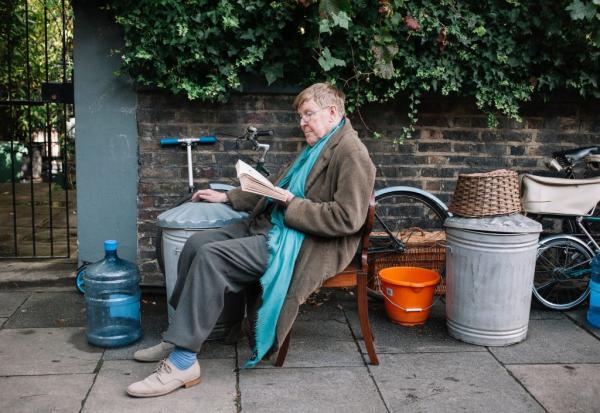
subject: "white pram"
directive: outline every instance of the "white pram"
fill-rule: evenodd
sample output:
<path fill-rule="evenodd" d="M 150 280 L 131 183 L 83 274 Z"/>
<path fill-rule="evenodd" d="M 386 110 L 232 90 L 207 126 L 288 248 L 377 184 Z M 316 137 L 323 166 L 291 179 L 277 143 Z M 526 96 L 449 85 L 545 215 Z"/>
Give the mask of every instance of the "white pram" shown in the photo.
<path fill-rule="evenodd" d="M 561 215 L 586 216 L 592 215 L 596 206 L 600 200 L 600 178 L 584 179 L 574 179 L 545 177 L 526 174 L 521 176 L 521 201 L 526 212 L 536 214 Z"/>

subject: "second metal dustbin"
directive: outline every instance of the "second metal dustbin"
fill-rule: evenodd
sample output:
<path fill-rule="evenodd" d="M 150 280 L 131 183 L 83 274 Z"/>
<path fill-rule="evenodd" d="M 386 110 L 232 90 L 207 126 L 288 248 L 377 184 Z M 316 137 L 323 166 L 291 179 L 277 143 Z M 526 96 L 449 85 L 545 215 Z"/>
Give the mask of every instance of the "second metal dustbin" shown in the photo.
<path fill-rule="evenodd" d="M 162 247 L 164 262 L 167 299 L 171 297 L 177 278 L 177 265 L 180 254 L 187 239 L 198 231 L 215 228 L 219 228 L 238 220 L 245 218 L 248 214 L 236 211 L 227 205 L 220 203 L 196 202 L 188 202 L 166 211 L 158 216 L 158 224 L 162 229 Z M 225 295 L 224 309 L 208 340 L 223 338 L 231 327 L 243 318 L 245 309 L 245 296 L 243 291 L 239 293 L 229 293 Z M 169 323 L 175 310 L 168 304 Z"/>
<path fill-rule="evenodd" d="M 446 305 L 447 327 L 450 335 L 465 342 L 488 346 L 501 346 L 516 343 L 525 339 L 528 327 L 538 239 L 542 229 L 541 224 L 521 215 L 484 218 L 472 218 L 450 217 L 445 222 L 447 235 L 446 276 Z"/>

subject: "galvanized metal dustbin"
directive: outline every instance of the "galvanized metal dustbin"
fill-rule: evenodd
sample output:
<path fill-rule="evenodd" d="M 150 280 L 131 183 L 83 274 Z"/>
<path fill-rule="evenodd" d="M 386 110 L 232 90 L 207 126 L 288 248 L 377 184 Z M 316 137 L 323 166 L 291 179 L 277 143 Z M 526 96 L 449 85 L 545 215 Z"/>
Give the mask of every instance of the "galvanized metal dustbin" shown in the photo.
<path fill-rule="evenodd" d="M 233 222 L 247 217 L 246 213 L 235 211 L 227 205 L 219 203 L 197 202 L 189 202 L 164 212 L 158 216 L 158 224 L 162 229 L 162 249 L 164 258 L 165 278 L 167 294 L 167 299 L 171 297 L 177 278 L 177 265 L 180 254 L 187 239 L 198 231 L 222 227 Z M 243 318 L 245 307 L 244 291 L 239 293 L 229 293 L 225 295 L 223 311 L 216 325 L 208 338 L 209 340 L 223 338 L 232 326 Z M 174 309 L 168 304 L 168 317 L 170 322 L 174 314 Z"/>
<path fill-rule="evenodd" d="M 529 318 L 538 239 L 542 229 L 541 224 L 522 215 L 481 218 L 450 217 L 444 223 L 447 232 L 446 279 L 446 305 L 447 327 L 450 335 L 465 342 L 488 346 L 502 346 L 520 342 L 526 338 Z"/>

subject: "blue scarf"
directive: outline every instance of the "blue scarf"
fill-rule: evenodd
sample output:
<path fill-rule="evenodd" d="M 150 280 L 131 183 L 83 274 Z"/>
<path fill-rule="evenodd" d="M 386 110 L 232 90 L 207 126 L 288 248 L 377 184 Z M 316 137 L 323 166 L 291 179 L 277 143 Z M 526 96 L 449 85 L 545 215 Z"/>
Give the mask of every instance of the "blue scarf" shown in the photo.
<path fill-rule="evenodd" d="M 272 228 L 268 234 L 268 244 L 270 255 L 266 271 L 260 279 L 262 290 L 262 303 L 259 309 L 255 330 L 256 342 L 252 358 L 246 361 L 244 368 L 254 367 L 260 361 L 272 346 L 275 340 L 277 322 L 290 284 L 296 260 L 304 238 L 305 234 L 292 228 L 287 227 L 284 222 L 284 213 L 281 207 L 277 207 L 272 210 L 271 218 Z M 312 147 L 308 146 L 303 150 L 285 176 L 279 181 L 278 186 L 285 187 L 297 197 L 304 198 L 304 192 L 306 180 L 324 146 L 334 134 L 339 129 L 345 124 L 345 117 L 339 123 Z"/>

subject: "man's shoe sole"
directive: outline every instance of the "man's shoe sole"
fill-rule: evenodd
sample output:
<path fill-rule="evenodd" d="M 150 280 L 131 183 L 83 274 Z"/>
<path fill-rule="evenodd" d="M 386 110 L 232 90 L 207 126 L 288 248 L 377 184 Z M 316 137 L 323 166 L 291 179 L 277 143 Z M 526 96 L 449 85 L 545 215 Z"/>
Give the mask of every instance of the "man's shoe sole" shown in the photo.
<path fill-rule="evenodd" d="M 202 380 L 200 376 L 198 378 L 185 383 L 183 385 L 169 391 L 163 392 L 164 393 L 148 394 L 135 394 L 131 393 L 127 390 L 127 394 L 133 397 L 142 398 L 157 397 L 165 395 L 173 392 L 176 390 L 180 389 L 181 387 L 188 388 L 192 387 L 201 383 Z"/>

